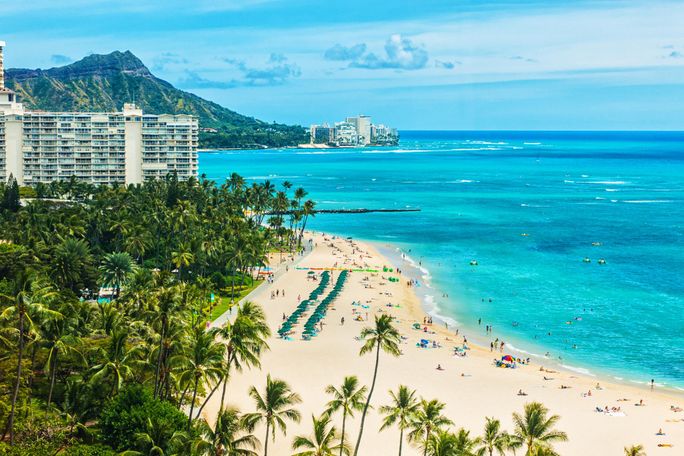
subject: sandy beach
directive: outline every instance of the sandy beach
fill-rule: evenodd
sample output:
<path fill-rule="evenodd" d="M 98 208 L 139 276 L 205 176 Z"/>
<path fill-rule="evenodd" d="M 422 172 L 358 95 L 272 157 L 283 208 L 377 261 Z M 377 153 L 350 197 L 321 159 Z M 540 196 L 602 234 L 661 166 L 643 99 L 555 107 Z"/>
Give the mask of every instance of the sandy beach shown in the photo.
<path fill-rule="evenodd" d="M 303 417 L 301 423 L 288 425 L 287 436 L 278 435 L 274 444 L 269 443 L 269 454 L 288 455 L 294 435 L 311 433 L 311 415 L 320 415 L 329 399 L 324 390 L 328 384 L 340 385 L 344 376 L 356 375 L 363 384 L 370 384 L 373 371 L 373 356 L 358 356 L 362 342 L 357 339 L 362 328 L 371 325 L 375 315 L 383 313 L 392 315 L 404 339 L 401 357 L 381 355 L 377 386 L 371 403 L 376 409 L 389 402 L 389 390 L 395 390 L 401 384 L 409 386 L 426 399 L 436 398 L 446 403 L 445 414 L 459 427 L 469 429 L 473 437 L 481 433 L 486 417 L 498 417 L 506 430 L 513 430 L 511 413 L 521 411 L 525 402 L 540 401 L 561 418 L 558 427 L 569 435 L 569 441 L 555 446 L 561 455 L 622 455 L 624 446 L 642 443 L 648 455 L 684 455 L 684 412 L 674 412 L 671 407 L 684 407 L 684 397 L 671 391 L 634 387 L 540 365 L 538 361 L 512 369 L 495 367 L 493 360 L 508 353 L 469 343 L 466 357 L 454 355 L 454 348 L 463 346 L 463 336 L 493 341 L 498 334 L 486 335 L 484 321 L 479 333 L 437 324 L 423 325 L 425 314 L 408 278 L 392 272 L 383 272 L 383 267 L 395 267 L 370 244 L 312 233 L 311 251 L 295 265 L 276 275 L 274 283 L 261 285 L 250 298 L 263 306 L 274 335 L 269 341 L 270 349 L 262 356 L 262 367 L 234 374 L 229 384 L 228 402 L 244 412 L 253 411 L 253 405 L 246 392 L 253 385 L 262 390 L 267 373 L 287 381 L 304 400 L 298 407 Z M 309 280 L 308 268 L 376 269 L 380 272 L 351 272 L 343 289 L 325 318 L 323 331 L 311 341 L 301 340 L 303 322 L 295 328 L 290 340 L 281 339 L 276 332 L 283 320 L 319 283 Z M 397 453 L 399 434 L 397 428 L 379 432 L 381 418 L 376 410 L 369 410 L 360 455 L 389 455 Z M 212 422 L 218 410 L 220 398 L 217 394 L 204 409 L 204 416 Z M 357 416 L 348 421 L 348 438 L 355 441 L 359 422 Z M 404 455 L 421 454 L 417 448 L 404 444 Z M 421 339 L 429 340 L 429 348 L 417 347 Z M 263 429 L 256 429 L 256 435 L 263 440 Z M 595 410 L 609 408 L 610 414 Z M 660 428 L 665 435 L 656 436 Z M 338 427 L 341 418 L 334 417 Z M 527 396 L 517 395 L 521 389 Z M 392 283 L 389 277 L 400 278 Z M 278 297 L 271 296 L 278 289 Z"/>

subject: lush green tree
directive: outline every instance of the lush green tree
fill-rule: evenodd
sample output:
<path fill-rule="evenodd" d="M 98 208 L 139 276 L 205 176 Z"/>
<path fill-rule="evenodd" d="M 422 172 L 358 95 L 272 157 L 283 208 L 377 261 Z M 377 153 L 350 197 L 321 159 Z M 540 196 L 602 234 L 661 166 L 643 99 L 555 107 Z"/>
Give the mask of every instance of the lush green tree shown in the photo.
<path fill-rule="evenodd" d="M 13 212 L 17 212 L 20 207 L 20 192 L 18 184 L 14 176 L 10 174 L 7 182 L 4 186 L 2 194 L 2 199 L 0 199 L 0 210 L 4 209 L 5 210 Z"/>
<path fill-rule="evenodd" d="M 286 434 L 287 425 L 286 420 L 297 422 L 301 420 L 301 414 L 293 407 L 297 404 L 301 402 L 300 396 L 291 390 L 290 386 L 285 381 L 278 379 L 272 379 L 268 373 L 265 388 L 263 395 L 254 386 L 250 388 L 249 395 L 254 400 L 256 408 L 256 412 L 245 415 L 245 420 L 251 432 L 258 424 L 265 423 L 264 456 L 268 455 L 268 448 L 269 436 L 274 442 L 276 435 L 276 428 L 279 428 L 283 434 Z"/>
<path fill-rule="evenodd" d="M 429 400 L 422 399 L 409 424 L 410 431 L 408 437 L 408 441 L 419 443 L 423 448 L 423 454 L 426 455 L 428 443 L 432 435 L 450 425 L 454 423 L 442 414 L 445 404 L 437 400 Z"/>
<path fill-rule="evenodd" d="M 367 387 L 359 385 L 358 377 L 354 376 L 348 376 L 344 378 L 342 385 L 338 388 L 333 385 L 328 385 L 325 392 L 333 397 L 326 405 L 326 413 L 331 415 L 339 411 L 342 411 L 342 424 L 340 436 L 341 437 L 340 448 L 340 456 L 345 447 L 345 440 L 346 420 L 348 416 L 353 417 L 355 412 L 363 410 L 364 402 L 366 397 Z"/>
<path fill-rule="evenodd" d="M 400 432 L 399 441 L 399 456 L 402 454 L 403 438 L 404 430 L 408 428 L 418 410 L 419 402 L 416 396 L 416 392 L 404 385 L 400 385 L 396 393 L 390 390 L 392 400 L 391 404 L 380 407 L 380 411 L 384 416 L 383 423 L 380 431 L 384 430 L 395 425 L 399 428 Z"/>
<path fill-rule="evenodd" d="M 383 315 L 379 316 L 375 316 L 375 323 L 374 327 L 366 327 L 361 332 L 361 338 L 365 340 L 364 344 L 360 351 L 360 355 L 375 352 L 375 358 L 374 371 L 371 386 L 362 412 L 359 432 L 353 455 L 357 456 L 359 450 L 365 423 L 365 419 L 376 383 L 379 364 L 380 351 L 382 351 L 393 356 L 399 356 L 401 352 L 399 346 L 401 338 L 399 333 L 392 323 L 392 317 L 388 315 Z"/>
<path fill-rule="evenodd" d="M 197 430 L 200 436 L 194 441 L 193 448 L 198 455 L 205 456 L 257 456 L 256 450 L 261 446 L 258 439 L 252 434 L 247 431 L 247 427 L 245 421 L 240 416 L 238 411 L 233 408 L 228 408 L 219 412 L 215 426 L 211 427 L 205 420 L 198 420 Z"/>
<path fill-rule="evenodd" d="M 136 269 L 134 262 L 130 255 L 125 252 L 117 252 L 106 255 L 103 259 L 100 269 L 102 276 L 103 286 L 114 287 L 114 297 L 118 298 L 121 288 L 125 284 Z"/>
<path fill-rule="evenodd" d="M 537 454 L 538 450 L 552 450 L 552 444 L 555 442 L 562 442 L 567 440 L 567 434 L 561 431 L 556 430 L 555 427 L 560 418 L 558 415 L 554 415 L 548 416 L 549 410 L 542 404 L 538 402 L 525 403 L 523 414 L 513 413 L 514 431 L 511 437 L 511 449 L 524 448 L 527 456 L 533 456 Z"/>
<path fill-rule="evenodd" d="M 478 446 L 478 456 L 493 456 L 495 451 L 501 456 L 504 456 L 507 451 L 510 447 L 510 437 L 507 432 L 502 430 L 500 420 L 488 417 L 487 416 L 483 435 L 475 440 Z"/>
<path fill-rule="evenodd" d="M 155 399 L 150 391 L 141 385 L 131 385 L 121 390 L 119 394 L 108 401 L 101 412 L 99 423 L 101 428 L 103 440 L 117 450 L 122 451 L 130 449 L 139 450 L 149 449 L 150 444 L 159 447 L 166 453 L 171 447 L 173 437 L 175 433 L 184 429 L 186 418 L 184 414 L 168 402 Z M 138 447 L 131 448 L 132 444 Z"/>
<path fill-rule="evenodd" d="M 186 351 L 182 356 L 181 361 L 181 367 L 180 380 L 192 385 L 192 397 L 188 419 L 188 429 L 189 429 L 193 418 L 193 414 L 198 392 L 200 386 L 212 380 L 216 381 L 222 375 L 223 369 L 223 359 L 225 348 L 223 344 L 218 341 L 216 337 L 217 333 L 215 329 L 206 329 L 204 325 L 199 325 L 191 331 Z"/>
<path fill-rule="evenodd" d="M 10 445 L 13 445 L 15 440 L 14 425 L 17 401 L 22 380 L 23 359 L 27 336 L 35 330 L 35 326 L 41 318 L 60 318 L 61 314 L 49 308 L 49 303 L 56 296 L 51 286 L 44 281 L 34 279 L 32 276 L 25 276 L 19 279 L 18 288 L 14 295 L 0 295 L 0 300 L 5 307 L 0 316 L 2 320 L 15 322 L 17 343 L 16 348 L 16 375 L 11 398 L 11 408 L 6 429 L 10 435 Z"/>
<path fill-rule="evenodd" d="M 343 443 L 343 434 L 338 435 L 337 429 L 332 425 L 330 416 L 325 412 L 319 419 L 312 415 L 313 433 L 311 436 L 298 436 L 293 440 L 292 447 L 293 450 L 299 450 L 292 456 L 335 456 L 337 453 L 350 455 L 351 451 L 348 445 Z"/>
<path fill-rule="evenodd" d="M 260 367 L 260 356 L 263 351 L 268 349 L 267 339 L 271 333 L 267 323 L 264 311 L 260 306 L 250 301 L 246 301 L 241 305 L 233 322 L 228 321 L 221 329 L 219 334 L 226 346 L 225 363 L 225 370 L 222 377 L 223 386 L 220 405 L 220 411 L 224 406 L 228 381 L 232 369 L 242 371 L 243 367 Z"/>

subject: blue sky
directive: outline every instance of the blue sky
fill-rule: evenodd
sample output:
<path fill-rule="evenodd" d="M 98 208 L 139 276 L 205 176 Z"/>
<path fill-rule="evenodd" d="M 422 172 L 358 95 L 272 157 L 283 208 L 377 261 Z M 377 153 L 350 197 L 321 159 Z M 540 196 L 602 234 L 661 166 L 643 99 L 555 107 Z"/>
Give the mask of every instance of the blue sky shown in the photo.
<path fill-rule="evenodd" d="M 242 113 L 266 120 L 302 124 L 337 120 L 356 113 L 372 115 L 376 121 L 407 129 L 625 129 L 684 130 L 684 1 L 576 0 L 404 0 L 382 1 L 367 0 L 323 1 L 286 0 L 117 0 L 37 0 L 13 2 L 0 0 L 1 40 L 7 41 L 6 64 L 11 67 L 48 68 L 76 60 L 88 54 L 129 49 L 142 59 L 156 75 L 180 87 Z"/>

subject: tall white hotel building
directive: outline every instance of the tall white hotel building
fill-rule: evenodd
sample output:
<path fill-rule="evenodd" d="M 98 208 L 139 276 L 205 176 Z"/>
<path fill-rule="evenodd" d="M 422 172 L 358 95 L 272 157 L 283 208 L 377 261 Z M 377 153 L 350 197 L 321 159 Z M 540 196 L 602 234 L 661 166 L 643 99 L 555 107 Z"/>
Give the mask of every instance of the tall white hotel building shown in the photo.
<path fill-rule="evenodd" d="M 121 112 L 99 113 L 26 111 L 18 101 L 14 92 L 4 86 L 3 51 L 6 43 L 0 40 L 0 179 L 5 183 L 11 174 L 20 185 L 27 186 L 59 180 L 68 180 L 73 176 L 80 180 L 94 184 L 137 184 L 176 172 L 179 179 L 185 180 L 197 174 L 198 119 L 189 115 L 155 115 L 145 114 L 133 104 L 125 104 Z"/>

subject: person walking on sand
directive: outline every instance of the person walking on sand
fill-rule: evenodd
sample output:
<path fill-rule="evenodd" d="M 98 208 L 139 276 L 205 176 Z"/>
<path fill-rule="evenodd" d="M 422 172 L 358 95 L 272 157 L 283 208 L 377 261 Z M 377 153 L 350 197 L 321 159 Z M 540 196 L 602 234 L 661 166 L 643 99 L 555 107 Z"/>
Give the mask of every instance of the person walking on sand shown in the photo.
<path fill-rule="evenodd" d="M 654 379 L 651 379 L 651 383 L 650 381 L 651 387 L 651 391 L 654 391 Z"/>
<path fill-rule="evenodd" d="M 341 317 L 341 324 L 343 327 L 345 320 L 345 318 L 343 317 Z"/>

